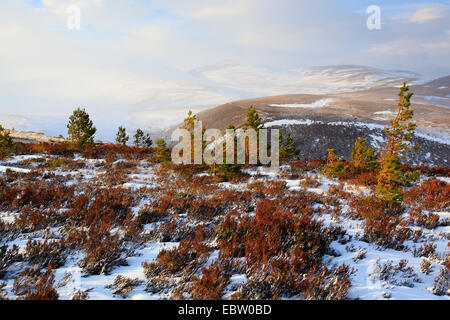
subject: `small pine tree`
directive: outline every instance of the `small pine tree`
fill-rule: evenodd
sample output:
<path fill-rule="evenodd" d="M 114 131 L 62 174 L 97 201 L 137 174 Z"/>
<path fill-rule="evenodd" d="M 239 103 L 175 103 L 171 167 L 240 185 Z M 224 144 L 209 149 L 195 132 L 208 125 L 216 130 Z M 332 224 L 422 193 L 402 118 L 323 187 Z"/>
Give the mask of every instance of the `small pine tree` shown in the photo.
<path fill-rule="evenodd" d="M 94 137 L 97 130 L 94 126 L 88 114 L 85 109 L 77 108 L 69 118 L 69 122 L 67 126 L 69 136 L 73 144 L 79 147 L 82 147 L 87 144 L 94 144 Z"/>
<path fill-rule="evenodd" d="M 0 125 L 0 155 L 2 155 L 10 152 L 13 151 L 16 146 L 15 143 L 14 143 L 9 131 L 5 129 Z"/>
<path fill-rule="evenodd" d="M 163 140 L 165 139 L 160 139 L 156 141 L 156 149 L 154 157 L 155 161 L 162 163 L 166 162 L 170 162 L 170 151 L 167 147 L 166 142 Z"/>
<path fill-rule="evenodd" d="M 234 156 L 233 163 L 231 164 L 226 163 L 228 159 L 226 159 L 226 143 L 223 144 L 224 154 L 225 152 L 224 159 L 224 164 L 216 164 L 211 167 L 211 173 L 218 177 L 227 181 L 231 180 L 235 176 L 241 173 L 243 165 L 241 164 L 237 164 L 237 137 L 234 137 Z M 235 130 L 234 126 L 230 124 L 226 129 Z"/>
<path fill-rule="evenodd" d="M 338 157 L 336 154 L 335 149 L 328 149 L 328 155 L 326 158 L 326 165 L 321 172 L 327 176 L 334 177 L 339 177 L 342 172 L 343 172 L 345 168 L 344 166 L 343 159 Z"/>
<path fill-rule="evenodd" d="M 150 134 L 145 134 L 141 129 L 137 129 L 136 133 L 134 136 L 134 145 L 139 148 L 146 147 L 146 148 L 150 148 L 153 144 Z"/>
<path fill-rule="evenodd" d="M 395 202 L 400 203 L 403 199 L 403 195 L 401 186 L 406 183 L 408 175 L 405 175 L 401 169 L 401 162 L 407 153 L 417 149 L 417 146 L 411 144 L 410 141 L 416 128 L 416 124 L 409 121 L 413 118 L 414 111 L 410 108 L 411 104 L 410 100 L 414 93 L 409 92 L 409 87 L 404 83 L 400 90 L 399 95 L 398 111 L 394 120 L 390 121 L 390 127 L 385 128 L 385 144 L 384 149 L 381 154 L 380 165 L 380 170 L 376 192 L 378 199 L 390 202 Z"/>
<path fill-rule="evenodd" d="M 260 148 L 259 143 L 260 129 L 264 128 L 263 127 L 262 120 L 259 115 L 254 106 L 255 105 L 250 105 L 250 106 L 247 111 L 247 113 L 246 122 L 244 126 L 244 130 L 252 129 L 256 131 L 257 139 L 257 154 L 256 154 L 259 164 L 259 153 L 260 155 L 259 148 Z M 249 156 L 249 149 L 246 143 L 245 148 L 245 154 Z"/>
<path fill-rule="evenodd" d="M 145 134 L 145 136 L 143 140 L 143 143 L 144 147 L 148 148 L 152 147 L 153 143 L 153 139 L 152 141 L 150 134 L 146 133 L 148 134 Z"/>
<path fill-rule="evenodd" d="M 293 140 L 290 134 L 288 134 L 286 138 L 286 142 L 282 145 L 282 138 L 280 134 L 280 146 L 279 151 L 280 157 L 280 161 L 289 161 L 299 154 L 299 151 L 295 149 L 293 144 Z"/>
<path fill-rule="evenodd" d="M 246 123 L 244 127 L 245 129 L 252 128 L 258 133 L 261 128 L 263 127 L 262 122 L 262 120 L 254 107 L 254 105 L 252 105 L 247 109 L 247 114 Z"/>
<path fill-rule="evenodd" d="M 124 127 L 120 126 L 118 129 L 118 131 L 116 137 L 116 141 L 117 143 L 125 146 L 127 143 L 129 139 L 129 137 L 126 133 L 126 129 Z"/>
<path fill-rule="evenodd" d="M 193 114 L 192 110 L 188 111 L 188 115 L 184 120 L 183 125 L 179 128 L 187 130 L 191 133 L 191 163 L 194 163 L 194 156 L 195 150 L 194 146 L 195 142 L 195 137 L 194 132 L 195 124 L 198 120 L 197 116 Z M 202 156 L 207 144 L 203 141 L 203 137 L 206 130 L 205 128 L 202 128 L 202 137 L 201 141 L 202 145 L 202 150 L 201 148 Z"/>
<path fill-rule="evenodd" d="M 352 153 L 351 152 L 352 165 L 356 171 L 361 172 L 369 172 L 374 170 L 378 165 L 378 157 L 373 147 L 367 145 L 367 141 L 362 137 L 361 137 L 356 140 Z"/>
<path fill-rule="evenodd" d="M 134 145 L 139 148 L 141 148 L 143 146 L 144 136 L 144 132 L 139 128 L 138 128 L 134 136 Z"/>

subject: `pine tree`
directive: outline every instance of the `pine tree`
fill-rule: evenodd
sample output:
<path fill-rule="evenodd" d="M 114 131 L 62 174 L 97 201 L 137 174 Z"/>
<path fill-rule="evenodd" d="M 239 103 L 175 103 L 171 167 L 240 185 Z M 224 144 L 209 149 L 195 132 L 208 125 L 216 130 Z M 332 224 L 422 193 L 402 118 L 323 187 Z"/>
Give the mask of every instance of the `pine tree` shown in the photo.
<path fill-rule="evenodd" d="M 374 170 L 378 165 L 378 157 L 373 147 L 367 145 L 367 141 L 362 137 L 361 137 L 356 140 L 353 150 L 351 154 L 352 164 L 355 170 L 359 172 L 369 172 Z"/>
<path fill-rule="evenodd" d="M 288 134 L 286 138 L 286 141 L 283 145 L 281 134 L 280 137 L 280 146 L 279 151 L 280 157 L 280 161 L 289 161 L 299 154 L 299 151 L 295 149 L 293 144 L 293 140 L 290 134 Z"/>
<path fill-rule="evenodd" d="M 146 148 L 150 148 L 153 144 L 150 134 L 145 134 L 141 129 L 137 129 L 136 133 L 134 136 L 134 145 L 139 148 L 146 147 Z"/>
<path fill-rule="evenodd" d="M 146 133 L 143 141 L 143 145 L 147 148 L 148 148 L 152 147 L 153 143 L 153 139 L 152 141 L 150 134 Z"/>
<path fill-rule="evenodd" d="M 327 161 L 326 165 L 321 172 L 327 176 L 334 177 L 339 177 L 342 172 L 343 172 L 345 168 L 344 166 L 343 159 L 338 157 L 335 152 L 335 149 L 328 149 L 328 156 L 326 157 L 326 161 Z"/>
<path fill-rule="evenodd" d="M 184 129 L 189 131 L 191 135 L 191 163 L 194 163 L 195 159 L 194 155 L 195 151 L 194 144 L 195 146 L 195 136 L 194 131 L 196 122 L 199 121 L 196 115 L 193 114 L 192 110 L 189 110 L 188 115 L 184 120 L 183 125 L 179 128 Z M 202 160 L 203 158 L 203 153 L 206 147 L 206 144 L 204 140 L 203 142 L 203 137 L 206 130 L 205 128 L 202 128 L 201 145 L 202 143 L 201 150 Z"/>
<path fill-rule="evenodd" d="M 126 145 L 129 139 L 129 137 L 126 133 L 126 129 L 124 127 L 120 126 L 118 129 L 118 131 L 116 137 L 116 142 L 119 144 Z"/>
<path fill-rule="evenodd" d="M 143 146 L 144 136 L 144 132 L 140 129 L 138 128 L 135 135 L 134 136 L 134 145 L 139 148 L 141 148 Z"/>
<path fill-rule="evenodd" d="M 404 199 L 401 186 L 406 183 L 407 177 L 401 169 L 401 161 L 405 159 L 405 155 L 418 148 L 410 142 L 416 128 L 416 124 L 409 121 L 413 118 L 414 111 L 410 108 L 411 104 L 410 100 L 414 93 L 409 92 L 409 88 L 405 82 L 398 95 L 399 97 L 398 110 L 395 118 L 390 123 L 390 127 L 387 127 L 384 132 L 385 136 L 385 144 L 384 149 L 381 154 L 380 165 L 380 170 L 376 192 L 378 199 L 390 202 L 400 202 Z"/>
<path fill-rule="evenodd" d="M 263 125 L 262 124 L 262 120 L 254 107 L 254 105 L 252 105 L 248 108 L 247 112 L 246 125 L 245 123 L 244 129 L 252 128 L 258 133 L 261 128 L 262 130 Z"/>
<path fill-rule="evenodd" d="M 243 166 L 242 164 L 237 164 L 237 136 L 234 137 L 234 142 L 233 146 L 234 150 L 234 157 L 232 165 L 227 163 L 229 159 L 226 158 L 226 143 L 223 143 L 223 147 L 225 155 L 224 156 L 224 164 L 216 164 L 211 167 L 211 173 L 218 177 L 223 179 L 227 181 L 231 180 L 236 175 L 240 174 Z M 230 124 L 227 129 L 231 130 L 235 130 L 234 126 Z"/>
<path fill-rule="evenodd" d="M 259 139 L 260 131 L 263 127 L 262 120 L 259 115 L 254 106 L 255 105 L 250 105 L 250 106 L 247 111 L 247 113 L 246 122 L 244 126 L 244 130 L 252 129 L 255 130 L 257 139 L 256 144 L 257 142 L 257 151 L 256 156 L 258 160 L 258 164 L 259 162 Z M 248 157 L 249 153 L 249 147 L 246 143 L 245 146 L 245 153 Z"/>
<path fill-rule="evenodd" d="M 67 126 L 69 136 L 73 144 L 79 147 L 82 147 L 87 144 L 94 144 L 94 137 L 97 130 L 94 126 L 87 112 L 83 109 L 77 108 L 69 118 L 69 122 Z"/>
<path fill-rule="evenodd" d="M 166 162 L 170 162 L 171 157 L 170 156 L 170 151 L 167 147 L 166 142 L 163 140 L 165 139 L 160 139 L 156 141 L 156 145 L 157 145 L 155 152 L 154 159 L 158 162 L 162 163 Z"/>
<path fill-rule="evenodd" d="M 14 143 L 9 131 L 5 129 L 0 125 L 0 155 L 5 154 L 12 151 L 15 147 L 16 146 L 15 143 Z"/>

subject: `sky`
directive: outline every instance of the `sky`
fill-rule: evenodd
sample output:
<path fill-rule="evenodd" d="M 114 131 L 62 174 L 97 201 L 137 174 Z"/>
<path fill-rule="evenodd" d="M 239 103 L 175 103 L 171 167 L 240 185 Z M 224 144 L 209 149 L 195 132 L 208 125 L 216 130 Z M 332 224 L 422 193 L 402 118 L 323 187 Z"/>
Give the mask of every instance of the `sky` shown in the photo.
<path fill-rule="evenodd" d="M 43 131 L 50 135 L 68 134 L 65 124 L 75 107 L 86 107 L 98 129 L 98 138 L 111 141 L 118 126 L 123 125 L 131 131 L 139 127 L 145 129 L 164 128 L 181 120 L 189 109 L 198 111 L 234 100 L 301 91 L 297 85 L 303 69 L 315 66 L 350 64 L 369 66 L 386 70 L 405 70 L 420 73 L 426 79 L 450 75 L 450 1 L 320 0 L 232 0 L 1 0 L 0 8 L 0 124 L 11 128 Z M 369 30 L 366 24 L 369 15 L 366 11 L 371 4 L 379 6 L 381 14 L 381 29 Z M 68 20 L 74 22 L 74 6 L 80 10 L 80 29 L 68 28 Z"/>

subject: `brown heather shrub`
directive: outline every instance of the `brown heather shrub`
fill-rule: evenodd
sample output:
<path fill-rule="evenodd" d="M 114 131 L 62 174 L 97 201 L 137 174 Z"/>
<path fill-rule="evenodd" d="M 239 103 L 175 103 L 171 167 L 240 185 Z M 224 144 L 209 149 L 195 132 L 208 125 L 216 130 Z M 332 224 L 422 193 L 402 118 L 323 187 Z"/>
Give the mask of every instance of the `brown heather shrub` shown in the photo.
<path fill-rule="evenodd" d="M 144 272 L 149 279 L 157 274 L 169 275 L 178 273 L 184 270 L 188 272 L 195 271 L 195 270 L 200 259 L 204 259 L 210 251 L 210 247 L 204 243 L 205 237 L 205 232 L 202 227 L 198 227 L 194 235 L 185 240 L 181 240 L 179 246 L 169 250 L 163 248 L 158 255 L 155 262 L 150 263 L 144 262 L 143 264 Z"/>
<path fill-rule="evenodd" d="M 318 179 L 319 178 L 308 176 L 306 176 L 304 180 L 300 181 L 300 185 L 306 188 L 316 188 L 320 186 L 321 184 Z"/>
<path fill-rule="evenodd" d="M 15 154 L 19 155 L 40 154 L 45 154 L 58 156 L 62 156 L 68 158 L 73 158 L 76 150 L 72 146 L 68 144 L 64 144 L 36 143 L 16 143 L 17 147 L 16 146 Z"/>
<path fill-rule="evenodd" d="M 130 214 L 132 214 L 131 208 L 136 204 L 136 201 L 129 190 L 120 188 L 99 188 L 94 191 L 89 188 L 87 188 L 84 194 L 78 195 L 68 207 L 68 211 L 64 212 L 64 217 L 70 221 L 75 223 L 78 225 L 88 227 L 100 221 L 105 217 L 108 219 L 113 226 L 117 226 L 122 222 L 127 219 Z"/>
<path fill-rule="evenodd" d="M 217 261 L 216 261 L 207 268 L 202 268 L 202 278 L 194 278 L 190 286 L 190 291 L 192 299 L 197 300 L 219 300 L 222 298 L 225 289 L 229 283 L 230 276 L 227 271 L 227 267 Z"/>
<path fill-rule="evenodd" d="M 424 214 L 420 208 L 411 208 L 410 212 L 409 213 L 409 221 L 421 227 L 423 227 L 429 229 L 433 229 L 440 225 L 440 219 L 439 215 L 432 213 Z"/>
<path fill-rule="evenodd" d="M 257 193 L 261 195 L 262 196 L 282 196 L 286 189 L 286 182 L 284 181 L 272 180 L 266 180 L 264 181 L 258 181 L 248 184 L 248 189 L 252 191 L 253 193 Z"/>
<path fill-rule="evenodd" d="M 25 260 L 29 262 L 34 265 L 45 267 L 49 265 L 56 269 L 64 265 L 67 257 L 66 247 L 63 241 L 46 241 L 42 242 L 34 240 L 29 240 L 25 248 L 23 255 Z"/>
<path fill-rule="evenodd" d="M 435 252 L 437 246 L 434 244 L 425 242 L 422 246 L 417 249 L 418 248 L 414 248 L 413 253 L 414 257 L 419 257 L 432 258 L 437 257 L 436 253 Z"/>
<path fill-rule="evenodd" d="M 22 256 L 19 252 L 19 248 L 17 245 L 13 245 L 9 250 L 7 245 L 3 246 L 0 246 L 0 279 L 3 279 L 10 265 L 14 263 L 22 260 Z"/>
<path fill-rule="evenodd" d="M 366 186 L 374 186 L 377 184 L 378 180 L 378 173 L 377 171 L 373 171 L 371 172 L 361 172 L 354 176 L 350 176 L 343 180 L 351 184 Z"/>
<path fill-rule="evenodd" d="M 400 205 L 379 201 L 370 197 L 365 197 L 367 198 L 356 199 L 350 203 L 352 207 L 365 221 L 364 232 L 362 240 L 376 244 L 382 247 L 396 249 L 402 249 L 404 241 L 412 238 L 413 234 L 411 230 L 406 227 L 407 221 L 402 219 L 400 215 L 402 209 Z"/>
<path fill-rule="evenodd" d="M 308 300 L 340 300 L 347 299 L 348 292 L 351 286 L 350 278 L 352 273 L 348 265 L 341 265 L 333 271 L 324 268 L 316 274 L 311 273 L 307 278 L 304 285 L 306 287 L 304 297 Z"/>
<path fill-rule="evenodd" d="M 35 268 L 27 268 L 17 276 L 14 280 L 14 284 L 13 288 L 14 292 L 18 295 L 18 300 L 57 300 L 59 296 L 54 286 L 54 275 L 52 270 L 50 266 L 44 273 L 40 267 Z"/>
<path fill-rule="evenodd" d="M 429 176 L 439 176 L 450 177 L 450 168 L 448 167 L 437 166 L 435 167 L 431 167 L 423 165 L 419 166 L 411 166 L 407 164 L 404 164 L 404 170 L 410 172 L 419 171 Z"/>
<path fill-rule="evenodd" d="M 123 298 L 127 298 L 129 293 L 130 292 L 137 286 L 141 285 L 142 281 L 138 279 L 133 279 L 125 277 L 124 277 L 120 275 L 116 276 L 112 284 L 106 287 L 112 290 L 114 295 L 118 295 Z"/>
<path fill-rule="evenodd" d="M 89 275 L 109 274 L 113 267 L 118 265 L 121 266 L 127 266 L 126 256 L 123 252 L 123 244 L 119 239 L 118 234 L 112 235 L 110 232 L 111 224 L 105 220 L 100 224 L 92 224 L 84 238 L 85 240 L 82 246 L 85 256 L 79 263 L 80 267 Z"/>
<path fill-rule="evenodd" d="M 26 207 L 21 210 L 19 214 L 16 218 L 14 224 L 14 229 L 21 233 L 26 232 L 33 232 L 35 231 L 53 227 L 60 225 L 64 221 L 61 215 L 52 210 L 48 211 L 44 211 L 35 209 L 31 209 L 28 207 Z"/>
<path fill-rule="evenodd" d="M 443 181 L 436 179 L 432 178 L 423 181 L 420 186 L 415 186 L 409 189 L 405 193 L 405 197 L 404 199 L 405 203 L 422 208 L 422 209 L 435 210 L 447 208 L 450 206 L 450 185 Z"/>
<path fill-rule="evenodd" d="M 41 209 L 51 209 L 55 210 L 59 209 L 67 203 L 74 195 L 74 188 L 63 185 L 56 185 L 52 183 L 43 181 L 39 181 L 34 183 L 27 183 L 20 191 L 10 205 L 10 208 L 15 209 L 21 209 L 26 206 L 30 206 Z"/>

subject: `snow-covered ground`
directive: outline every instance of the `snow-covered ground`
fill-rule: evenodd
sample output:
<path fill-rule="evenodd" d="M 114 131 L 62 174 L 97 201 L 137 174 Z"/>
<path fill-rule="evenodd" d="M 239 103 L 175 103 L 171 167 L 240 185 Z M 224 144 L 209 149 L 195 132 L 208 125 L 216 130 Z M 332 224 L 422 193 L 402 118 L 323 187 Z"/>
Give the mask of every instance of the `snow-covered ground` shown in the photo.
<path fill-rule="evenodd" d="M 326 106 L 330 104 L 333 100 L 331 99 L 321 99 L 319 100 L 318 100 L 308 104 L 301 104 L 297 103 L 293 104 L 271 104 L 269 105 L 275 107 L 292 108 L 321 108 Z"/>
<path fill-rule="evenodd" d="M 431 270 L 428 275 L 420 271 L 423 258 L 413 256 L 412 250 L 428 241 L 436 245 L 436 251 L 441 257 L 448 252 L 448 244 L 450 237 L 450 226 L 437 227 L 431 230 L 423 229 L 424 235 L 417 243 L 410 241 L 405 243 L 408 250 L 402 251 L 382 248 L 359 239 L 359 235 L 363 232 L 362 221 L 341 215 L 337 218 L 330 212 L 325 212 L 316 217 L 327 226 L 341 226 L 352 238 L 346 245 L 335 241 L 330 245 L 336 252 L 335 256 L 325 256 L 324 263 L 329 267 L 338 264 L 348 264 L 354 271 L 351 280 L 350 298 L 369 299 L 443 299 L 448 300 L 449 296 L 436 296 L 431 291 L 434 281 L 442 267 L 437 261 L 430 259 Z M 135 251 L 133 255 L 127 258 L 127 266 L 115 266 L 108 275 L 84 275 L 78 264 L 83 257 L 81 253 L 70 256 L 63 267 L 57 268 L 55 282 L 61 299 L 70 299 L 77 290 L 87 291 L 90 299 L 119 299 L 109 287 L 118 275 L 138 280 L 138 285 L 127 295 L 128 299 L 162 299 L 171 297 L 168 293 L 154 294 L 146 291 L 146 279 L 141 263 L 154 261 L 161 249 L 168 249 L 178 246 L 178 242 L 149 242 Z M 339 180 L 326 178 L 320 174 L 310 172 L 299 178 L 286 178 L 283 174 L 291 168 L 287 166 L 276 169 L 261 167 L 245 170 L 251 177 L 246 181 L 237 183 L 225 182 L 216 184 L 222 189 L 248 190 L 248 184 L 257 181 L 285 181 L 288 192 L 310 192 L 320 195 L 327 195 L 330 187 L 339 185 Z M 85 162 L 86 168 L 68 171 L 53 169 L 52 174 L 73 177 L 65 184 L 70 185 L 75 182 L 90 183 L 109 171 L 99 165 L 103 160 L 90 160 L 78 157 L 73 160 Z M 143 187 L 158 187 L 158 176 L 155 172 L 155 167 L 140 163 L 127 177 L 128 182 L 121 184 L 122 187 L 135 191 Z M 8 169 L 21 173 L 30 173 L 33 169 L 33 160 L 48 159 L 52 156 L 39 155 L 41 156 L 17 156 L 2 162 L 0 168 L 0 178 Z M 247 281 L 247 274 L 233 274 L 223 298 L 229 298 L 234 289 Z M 17 245 L 23 250 L 29 239 L 43 240 L 31 234 L 22 234 L 13 240 L 3 239 L 1 245 Z M 373 191 L 368 187 L 344 184 L 343 191 L 358 196 L 368 196 Z M 390 275 L 386 278 L 379 273 L 383 265 L 396 265 L 402 260 L 406 260 L 411 269 L 393 267 Z M 0 212 L 0 221 L 4 223 L 13 223 L 17 217 L 17 212 Z M 12 291 L 15 278 L 8 278 L 6 288 L 10 298 L 16 297 Z M 150 203 L 154 199 L 148 198 L 140 201 L 133 211 L 138 212 L 140 208 Z M 219 258 L 218 251 L 214 250 L 204 266 L 207 266 Z M 449 208 L 436 212 L 442 220 L 450 218 Z M 265 126 L 289 124 L 299 120 L 279 120 Z M 145 225 L 144 232 L 149 232 L 159 224 L 157 223 Z M 348 209 L 348 205 L 343 199 L 340 204 L 344 214 Z M 207 177 L 209 173 L 205 172 L 195 175 L 199 178 Z M 308 186 L 307 179 L 316 181 L 314 186 Z M 450 182 L 449 177 L 439 177 L 446 183 Z M 325 208 L 324 204 L 316 204 L 317 209 Z M 29 161 L 28 168 L 25 168 L 24 161 Z"/>

